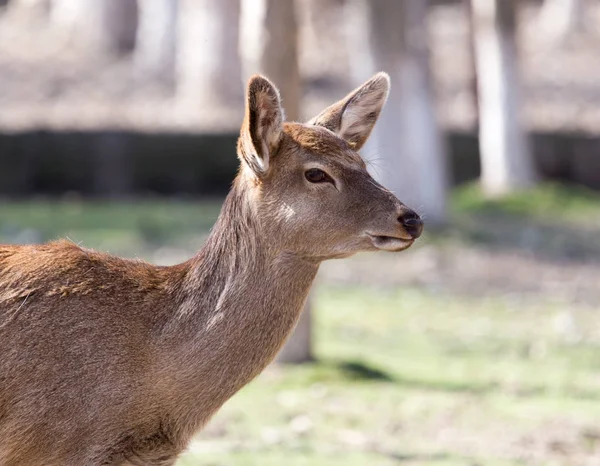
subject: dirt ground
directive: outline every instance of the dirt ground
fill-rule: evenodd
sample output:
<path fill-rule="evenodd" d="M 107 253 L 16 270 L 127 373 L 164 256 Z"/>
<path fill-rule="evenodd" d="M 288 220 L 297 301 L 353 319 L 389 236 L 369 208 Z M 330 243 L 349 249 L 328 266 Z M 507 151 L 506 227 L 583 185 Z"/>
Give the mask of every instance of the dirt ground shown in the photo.
<path fill-rule="evenodd" d="M 73 37 L 49 23 L 42 13 L 24 9 L 12 9 L 0 14 L 0 128 L 7 130 L 42 127 L 72 129 L 118 127 L 142 130 L 219 130 L 236 128 L 241 118 L 241 106 L 237 103 L 230 108 L 214 109 L 209 113 L 200 108 L 180 106 L 172 91 L 146 81 L 136 73 L 129 58 L 111 60 L 95 56 Z M 562 44 L 553 43 L 539 26 L 537 6 L 525 4 L 521 12 L 520 50 L 524 120 L 531 129 L 555 131 L 579 131 L 597 133 L 600 129 L 600 62 L 597 58 L 600 40 L 600 4 L 589 5 L 587 32 Z M 472 129 L 475 119 L 471 82 L 472 76 L 468 43 L 466 17 L 461 5 L 440 5 L 432 8 L 429 23 L 432 63 L 439 116 L 445 127 Z M 343 17 L 339 0 L 320 1 L 320 10 L 313 30 L 307 24 L 308 13 L 301 8 L 301 68 L 304 76 L 305 114 L 311 116 L 332 100 L 341 96 L 351 87 L 347 52 L 339 46 L 343 41 Z"/>

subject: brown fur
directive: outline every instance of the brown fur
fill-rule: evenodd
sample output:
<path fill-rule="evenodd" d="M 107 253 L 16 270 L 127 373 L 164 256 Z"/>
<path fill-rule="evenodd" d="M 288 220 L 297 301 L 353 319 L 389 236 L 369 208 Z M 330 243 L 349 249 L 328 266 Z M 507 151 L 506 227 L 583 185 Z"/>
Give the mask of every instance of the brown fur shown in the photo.
<path fill-rule="evenodd" d="M 272 360 L 294 326 L 321 260 L 377 248 L 365 232 L 406 238 L 397 216 L 407 208 L 367 175 L 362 159 L 336 133 L 335 124 L 328 129 L 296 123 L 284 124 L 277 90 L 264 78 L 254 77 L 249 84 L 247 112 L 238 147 L 242 167 L 209 239 L 196 257 L 173 267 L 157 267 L 141 261 L 127 260 L 85 249 L 66 241 L 31 246 L 0 246 L 0 466 L 107 465 L 171 465 L 193 436 L 225 401 L 260 372 Z M 304 177 L 304 171 L 316 163 L 328 172 L 336 183 L 310 184 Z M 379 110 L 385 99 L 375 98 L 376 108 L 365 108 L 365 118 Z M 413 242 L 406 239 L 396 249 L 403 249 Z M 345 116 L 338 114 L 340 106 L 332 118 L 342 121 Z M 373 120 L 362 129 L 370 133 Z M 361 128 L 358 119 L 352 127 Z"/>

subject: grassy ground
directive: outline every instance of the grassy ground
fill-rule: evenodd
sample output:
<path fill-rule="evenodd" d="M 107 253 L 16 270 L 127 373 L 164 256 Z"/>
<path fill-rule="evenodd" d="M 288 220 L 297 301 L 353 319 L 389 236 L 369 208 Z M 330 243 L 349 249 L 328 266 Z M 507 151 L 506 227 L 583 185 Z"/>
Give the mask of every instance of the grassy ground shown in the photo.
<path fill-rule="evenodd" d="M 570 342 L 554 329 L 559 310 L 547 305 L 516 307 L 502 300 L 473 300 L 431 295 L 415 289 L 389 290 L 345 288 L 321 286 L 316 293 L 316 351 L 319 362 L 298 367 L 271 368 L 229 402 L 183 458 L 180 465 L 374 465 L 413 464 L 452 465 L 539 464 L 592 464 L 593 455 L 600 455 L 600 429 L 596 420 L 600 404 L 600 352 L 595 315 L 582 311 L 579 317 L 589 322 L 589 332 Z"/>
<path fill-rule="evenodd" d="M 7 203 L 0 203 L 0 240 L 16 243 L 46 242 L 66 237 L 85 246 L 126 256 L 137 256 L 153 259 L 154 253 L 164 247 L 181 249 L 190 253 L 200 247 L 204 238 L 214 223 L 220 210 L 221 200 L 201 202 L 193 202 L 157 200 L 121 202 L 95 201 L 83 201 L 76 199 L 68 199 L 61 201 L 23 201 Z"/>
<path fill-rule="evenodd" d="M 514 289 L 486 290 L 476 295 L 462 293 L 463 288 L 399 287 L 393 279 L 383 284 L 369 277 L 373 271 L 393 264 L 384 260 L 387 256 L 369 255 L 371 262 L 338 262 L 362 279 L 342 286 L 325 273 L 315 290 L 315 363 L 292 367 L 272 367 L 227 403 L 181 459 L 178 466 L 282 465 L 430 465 L 596 465 L 600 456 L 600 328 L 594 306 L 572 305 L 567 308 L 547 290 L 525 300 Z M 541 273 L 552 259 L 554 267 L 600 258 L 600 198 L 587 192 L 549 185 L 499 202 L 484 200 L 472 186 L 454 194 L 451 225 L 424 238 L 425 248 L 460 244 L 464 250 L 510 250 L 519 254 L 533 251 L 538 265 L 531 273 Z M 164 201 L 124 203 L 38 202 L 0 203 L 0 241 L 39 242 L 66 236 L 84 245 L 159 262 L 172 262 L 189 256 L 200 244 L 218 212 L 219 202 L 189 203 Z M 389 276 L 403 269 L 389 268 Z"/>
<path fill-rule="evenodd" d="M 433 235 L 434 240 L 453 238 L 470 245 L 477 245 L 494 250 L 500 249 L 532 253 L 540 258 L 554 260 L 573 260 L 600 259 L 600 196 L 596 193 L 583 188 L 571 187 L 555 184 L 546 184 L 535 189 L 514 194 L 501 200 L 489 200 L 482 196 L 476 185 L 467 186 L 455 192 L 452 199 L 451 206 L 454 217 L 449 227 L 440 234 Z"/>

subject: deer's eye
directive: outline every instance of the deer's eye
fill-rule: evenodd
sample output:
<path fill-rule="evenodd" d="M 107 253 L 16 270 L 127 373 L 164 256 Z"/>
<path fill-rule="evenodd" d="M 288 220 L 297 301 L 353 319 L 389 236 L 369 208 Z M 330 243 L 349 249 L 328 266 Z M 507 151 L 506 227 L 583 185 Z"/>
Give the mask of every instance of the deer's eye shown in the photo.
<path fill-rule="evenodd" d="M 316 168 L 312 168 L 305 172 L 305 176 L 308 181 L 312 183 L 316 183 L 329 182 L 333 184 L 333 181 L 328 174 L 321 170 Z"/>

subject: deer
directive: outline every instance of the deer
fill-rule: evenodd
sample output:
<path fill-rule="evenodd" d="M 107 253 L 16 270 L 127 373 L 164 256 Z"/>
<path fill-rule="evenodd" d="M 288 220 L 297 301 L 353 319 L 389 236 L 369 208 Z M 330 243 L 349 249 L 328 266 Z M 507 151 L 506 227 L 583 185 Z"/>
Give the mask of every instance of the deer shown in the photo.
<path fill-rule="evenodd" d="M 0 466 L 119 465 L 172 466 L 191 440 L 226 401 L 270 364 L 295 326 L 321 262 L 363 251 L 402 251 L 411 246 L 424 230 L 421 217 L 370 176 L 365 162 L 358 152 L 369 136 L 387 98 L 391 81 L 382 71 L 306 123 L 286 122 L 278 89 L 265 77 L 255 74 L 247 84 L 244 117 L 237 145 L 239 170 L 213 229 L 197 254 L 182 264 L 159 267 L 140 260 L 124 259 L 82 247 L 66 240 L 34 245 L 0 245 Z"/>

